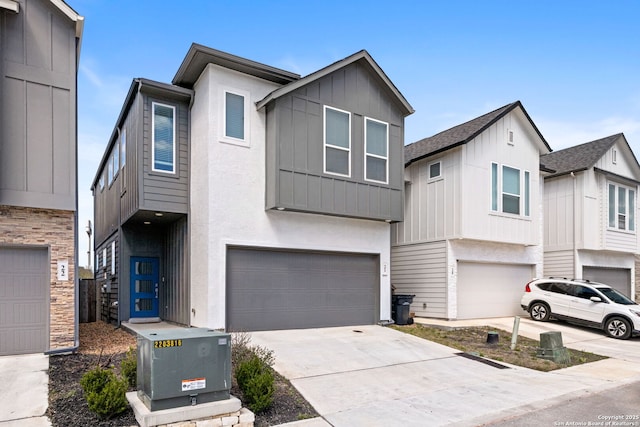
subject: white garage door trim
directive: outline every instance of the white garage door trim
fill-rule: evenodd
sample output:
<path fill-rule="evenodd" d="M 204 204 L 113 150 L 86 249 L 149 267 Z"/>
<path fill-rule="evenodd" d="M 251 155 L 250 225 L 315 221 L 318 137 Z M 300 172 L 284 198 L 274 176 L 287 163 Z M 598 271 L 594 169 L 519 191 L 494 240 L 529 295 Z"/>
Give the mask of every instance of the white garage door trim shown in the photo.
<path fill-rule="evenodd" d="M 265 249 L 258 248 L 232 247 L 227 250 L 227 329 L 233 331 L 246 331 L 313 328 L 320 327 L 374 324 L 379 320 L 379 255 L 367 254 Z"/>
<path fill-rule="evenodd" d="M 524 313 L 519 304 L 526 284 L 531 280 L 534 269 L 534 265 L 524 264 L 485 263 L 466 261 L 458 261 L 457 294 L 457 319 L 463 319 L 501 317 L 520 315 Z"/>
<path fill-rule="evenodd" d="M 0 247 L 0 355 L 6 355 L 40 353 L 47 350 L 49 338 L 49 305 L 50 269 L 48 248 L 38 247 L 6 247 Z"/>

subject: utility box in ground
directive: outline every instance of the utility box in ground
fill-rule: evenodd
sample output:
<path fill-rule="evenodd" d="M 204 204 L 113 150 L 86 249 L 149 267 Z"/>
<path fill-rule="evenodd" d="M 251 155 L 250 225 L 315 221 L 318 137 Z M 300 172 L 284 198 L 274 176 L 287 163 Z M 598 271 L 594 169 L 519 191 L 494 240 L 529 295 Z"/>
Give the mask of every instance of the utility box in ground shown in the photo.
<path fill-rule="evenodd" d="M 148 409 L 153 411 L 229 399 L 231 384 L 231 334 L 217 332 L 204 328 L 177 329 L 139 332 L 137 342 L 137 380 L 138 396 Z"/>

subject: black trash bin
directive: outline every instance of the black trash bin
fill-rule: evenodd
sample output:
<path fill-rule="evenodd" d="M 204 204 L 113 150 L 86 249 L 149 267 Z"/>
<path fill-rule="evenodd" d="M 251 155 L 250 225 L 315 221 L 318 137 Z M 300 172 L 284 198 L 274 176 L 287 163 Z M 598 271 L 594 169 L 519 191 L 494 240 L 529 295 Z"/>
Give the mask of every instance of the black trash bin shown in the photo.
<path fill-rule="evenodd" d="M 413 323 L 413 319 L 409 317 L 410 311 L 410 305 L 413 301 L 415 295 L 401 294 L 394 294 L 392 297 L 392 318 L 397 325 L 407 325 Z"/>

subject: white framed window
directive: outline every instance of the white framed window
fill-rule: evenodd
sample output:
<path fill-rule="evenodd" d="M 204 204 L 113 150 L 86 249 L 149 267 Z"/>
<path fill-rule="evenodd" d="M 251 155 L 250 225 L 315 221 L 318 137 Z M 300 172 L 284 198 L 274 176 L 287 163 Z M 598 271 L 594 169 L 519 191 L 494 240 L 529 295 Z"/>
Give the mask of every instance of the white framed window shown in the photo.
<path fill-rule="evenodd" d="M 126 128 L 123 128 L 121 133 L 120 144 L 120 159 L 121 167 L 123 170 L 126 162 L 126 151 L 127 135 Z"/>
<path fill-rule="evenodd" d="M 106 267 L 107 255 L 107 249 L 105 248 L 103 248 L 102 255 L 102 267 L 104 268 Z"/>
<path fill-rule="evenodd" d="M 365 127 L 364 131 L 365 143 L 365 157 L 364 168 L 365 180 L 383 183 L 388 183 L 388 123 L 365 117 Z"/>
<path fill-rule="evenodd" d="M 107 165 L 107 175 L 108 179 L 107 180 L 107 185 L 110 187 L 113 182 L 114 178 L 114 167 L 113 150 L 110 154 Z"/>
<path fill-rule="evenodd" d="M 111 274 L 115 276 L 116 270 L 116 242 L 112 240 L 111 249 Z"/>
<path fill-rule="evenodd" d="M 105 184 L 104 173 L 102 173 L 99 180 L 99 185 L 100 191 L 104 190 L 105 186 Z"/>
<path fill-rule="evenodd" d="M 608 185 L 608 227 L 612 229 L 627 231 L 635 231 L 635 190 L 631 188 L 610 182 Z"/>
<path fill-rule="evenodd" d="M 499 212 L 507 214 L 530 217 L 530 200 L 531 196 L 530 187 L 530 172 L 505 165 L 500 166 L 496 163 L 491 163 L 491 210 L 495 212 Z"/>
<path fill-rule="evenodd" d="M 612 162 L 613 164 L 617 164 L 617 150 L 614 148 L 612 151 Z"/>
<path fill-rule="evenodd" d="M 428 179 L 431 180 L 439 178 L 442 176 L 442 167 L 441 162 L 437 161 L 439 162 L 435 162 L 428 165 Z"/>
<path fill-rule="evenodd" d="M 112 149 L 112 153 L 111 156 L 113 159 L 113 180 L 114 178 L 114 181 L 118 174 L 120 167 L 120 162 L 119 157 L 120 151 L 119 142 L 118 144 L 117 140 Z"/>
<path fill-rule="evenodd" d="M 222 133 L 220 137 L 222 142 L 245 146 L 249 146 L 249 134 L 250 130 L 249 123 L 249 101 L 250 97 L 248 92 L 232 89 L 223 89 L 222 104 Z"/>
<path fill-rule="evenodd" d="M 351 115 L 349 112 L 326 106 L 324 106 L 324 172 L 326 173 L 348 177 L 351 175 Z"/>
<path fill-rule="evenodd" d="M 157 172 L 176 173 L 175 160 L 175 155 L 176 151 L 175 142 L 175 107 L 163 104 L 152 102 L 152 170 Z"/>

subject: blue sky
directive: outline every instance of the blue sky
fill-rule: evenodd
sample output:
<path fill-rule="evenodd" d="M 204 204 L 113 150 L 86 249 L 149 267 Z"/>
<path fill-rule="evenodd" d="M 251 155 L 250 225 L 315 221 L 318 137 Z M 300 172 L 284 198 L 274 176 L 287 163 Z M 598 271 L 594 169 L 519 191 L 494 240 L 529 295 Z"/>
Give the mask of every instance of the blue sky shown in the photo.
<path fill-rule="evenodd" d="M 66 0 L 85 20 L 78 80 L 80 231 L 93 216 L 90 186 L 132 79 L 141 77 L 170 83 L 192 42 L 305 75 L 365 48 L 417 111 L 405 121 L 405 144 L 427 137 L 519 99 L 553 150 L 623 132 L 639 158 L 640 148 L 640 3 L 634 0 L 598 1 L 476 1 L 343 1 L 120 0 Z M 85 266 L 88 240 L 80 233 L 80 264 Z"/>

